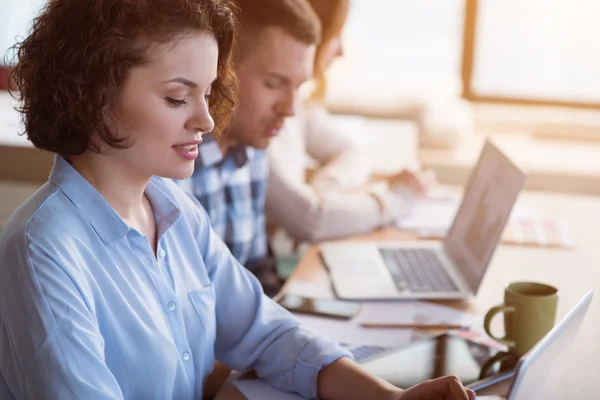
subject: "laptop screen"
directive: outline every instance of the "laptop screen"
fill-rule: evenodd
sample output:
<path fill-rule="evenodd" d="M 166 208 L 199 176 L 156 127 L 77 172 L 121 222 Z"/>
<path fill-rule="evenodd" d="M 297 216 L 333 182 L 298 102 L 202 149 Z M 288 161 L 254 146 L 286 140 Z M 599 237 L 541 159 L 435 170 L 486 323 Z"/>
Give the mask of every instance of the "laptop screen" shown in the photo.
<path fill-rule="evenodd" d="M 444 241 L 444 245 L 450 256 L 464 275 L 473 291 L 477 291 L 496 247 L 500 239 L 516 200 L 526 181 L 526 175 L 490 142 L 486 141 L 476 166 L 473 170 L 466 186 L 461 205 L 456 215 L 453 223 Z"/>

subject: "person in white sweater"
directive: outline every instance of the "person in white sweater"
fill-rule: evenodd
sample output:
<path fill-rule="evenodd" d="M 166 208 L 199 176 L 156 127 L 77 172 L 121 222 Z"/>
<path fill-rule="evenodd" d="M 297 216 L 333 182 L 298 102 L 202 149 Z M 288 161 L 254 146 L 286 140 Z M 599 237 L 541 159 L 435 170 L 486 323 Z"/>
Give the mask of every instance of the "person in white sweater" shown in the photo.
<path fill-rule="evenodd" d="M 435 180 L 433 174 L 406 170 L 385 179 L 377 184 L 372 184 L 369 163 L 360 148 L 350 142 L 345 134 L 339 130 L 325 108 L 323 101 L 326 89 L 325 72 L 334 60 L 343 54 L 340 35 L 347 16 L 349 5 L 349 0 L 309 0 L 322 23 L 322 40 L 317 49 L 314 68 L 314 88 L 312 94 L 296 107 L 296 115 L 286 120 L 282 133 L 271 144 L 268 150 L 269 164 L 269 177 L 266 202 L 266 213 L 270 226 L 280 227 L 295 240 L 312 242 L 365 233 L 390 224 L 407 209 L 403 201 L 407 191 L 419 193 L 425 191 Z M 313 160 L 318 164 L 314 172 L 308 175 L 307 170 Z"/>

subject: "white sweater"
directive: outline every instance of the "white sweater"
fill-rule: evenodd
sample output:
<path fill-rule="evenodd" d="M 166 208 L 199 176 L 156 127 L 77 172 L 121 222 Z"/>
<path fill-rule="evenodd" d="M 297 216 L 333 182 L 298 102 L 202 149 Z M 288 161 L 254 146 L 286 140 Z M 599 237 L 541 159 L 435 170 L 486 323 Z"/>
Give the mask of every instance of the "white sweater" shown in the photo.
<path fill-rule="evenodd" d="M 369 162 L 359 149 L 349 141 L 344 134 L 338 131 L 328 113 L 323 107 L 312 106 L 299 109 L 298 115 L 287 120 L 280 136 L 273 140 L 269 148 L 269 179 L 266 203 L 266 215 L 270 223 L 282 228 L 295 240 L 312 242 L 369 232 L 390 223 L 401 212 L 401 198 L 380 185 L 367 185 L 370 175 Z M 308 181 L 306 171 L 313 159 L 318 163 L 318 168 Z"/>

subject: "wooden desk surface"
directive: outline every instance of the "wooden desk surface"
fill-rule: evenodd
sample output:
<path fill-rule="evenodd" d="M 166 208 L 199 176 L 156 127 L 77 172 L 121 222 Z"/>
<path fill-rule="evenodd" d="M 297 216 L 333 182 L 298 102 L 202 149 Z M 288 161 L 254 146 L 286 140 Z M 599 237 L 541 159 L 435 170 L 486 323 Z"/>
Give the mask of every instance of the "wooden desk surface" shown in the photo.
<path fill-rule="evenodd" d="M 503 301 L 503 287 L 510 282 L 520 280 L 532 280 L 545 282 L 556 286 L 560 289 L 559 318 L 563 317 L 580 299 L 589 288 L 600 289 L 600 197 L 526 192 L 523 196 L 528 204 L 538 210 L 540 214 L 553 216 L 562 219 L 568 223 L 576 242 L 576 247 L 572 250 L 531 248 L 511 246 L 502 246 L 496 251 L 477 296 L 467 302 L 450 302 L 444 304 L 475 312 L 482 315 L 491 307 Z M 547 400 L 573 398 L 573 390 L 577 390 L 577 399 L 600 399 L 600 386 L 596 384 L 597 376 L 600 366 L 600 342 L 596 333 L 600 330 L 600 298 L 593 301 L 579 336 L 566 360 L 572 366 L 565 369 L 561 384 Z M 315 246 L 308 251 L 287 283 L 299 280 L 311 281 L 320 280 L 330 280 L 318 256 L 318 248 Z M 362 237 L 368 240 L 391 240 L 414 239 L 413 235 L 388 229 Z M 243 399 L 235 389 L 227 388 L 218 399 Z M 503 394 L 508 389 L 505 385 L 487 393 Z"/>
<path fill-rule="evenodd" d="M 466 302 L 445 302 L 444 304 L 483 315 L 491 307 L 502 302 L 504 286 L 510 282 L 520 280 L 532 280 L 545 282 L 557 286 L 561 292 L 559 303 L 559 317 L 563 316 L 570 310 L 589 288 L 600 288 L 600 197 L 593 197 L 525 192 L 524 197 L 527 204 L 538 210 L 540 214 L 554 216 L 567 222 L 575 238 L 576 246 L 573 250 L 544 249 L 509 246 L 502 246 L 497 250 L 477 296 Z M 600 399 L 600 387 L 594 387 L 595 378 L 600 367 L 600 345 L 596 333 L 600 328 L 600 300 L 594 300 L 577 342 L 568 358 L 574 367 L 566 369 L 563 379 L 563 384 L 551 399 L 568 398 L 573 388 L 578 388 L 578 398 L 587 399 Z M 288 282 L 299 280 L 330 280 L 318 255 L 318 247 L 314 246 L 304 257 Z M 357 239 L 378 240 L 391 240 L 414 239 L 414 235 L 390 229 L 386 229 Z"/>

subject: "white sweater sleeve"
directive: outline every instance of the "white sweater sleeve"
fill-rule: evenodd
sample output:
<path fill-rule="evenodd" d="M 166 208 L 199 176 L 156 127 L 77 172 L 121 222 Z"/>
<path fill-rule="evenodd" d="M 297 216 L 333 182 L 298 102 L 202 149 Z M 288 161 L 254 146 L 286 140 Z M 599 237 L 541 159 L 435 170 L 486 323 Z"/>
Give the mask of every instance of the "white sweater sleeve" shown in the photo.
<path fill-rule="evenodd" d="M 298 240 L 313 242 L 340 237 L 366 233 L 390 223 L 399 215 L 402 207 L 401 198 L 387 191 L 365 191 L 353 193 L 337 192 L 327 193 L 319 193 L 310 185 L 304 182 L 286 179 L 282 173 L 280 163 L 276 162 L 270 164 L 270 174 L 267 192 L 266 211 L 269 221 L 281 227 L 292 237 Z"/>
<path fill-rule="evenodd" d="M 312 177 L 309 183 L 317 192 L 325 193 L 337 190 L 343 190 L 355 188 L 364 184 L 368 181 L 370 174 L 370 168 L 368 160 L 364 153 L 343 134 L 323 106 L 310 106 L 305 109 L 302 133 L 304 137 L 307 154 L 319 163 L 319 167 Z"/>

